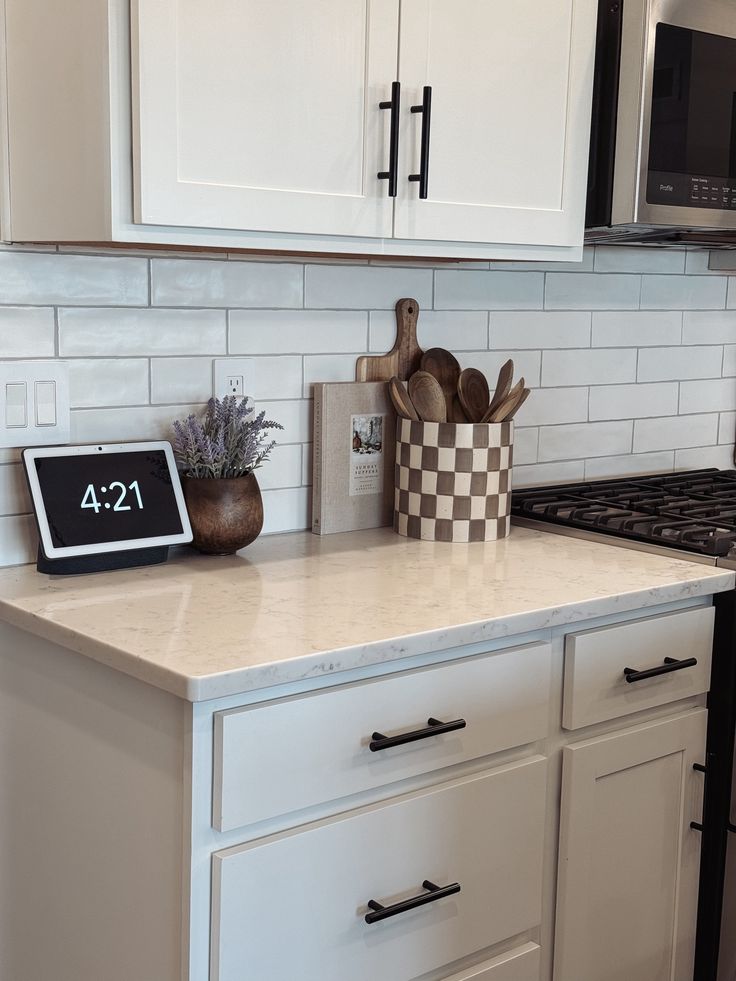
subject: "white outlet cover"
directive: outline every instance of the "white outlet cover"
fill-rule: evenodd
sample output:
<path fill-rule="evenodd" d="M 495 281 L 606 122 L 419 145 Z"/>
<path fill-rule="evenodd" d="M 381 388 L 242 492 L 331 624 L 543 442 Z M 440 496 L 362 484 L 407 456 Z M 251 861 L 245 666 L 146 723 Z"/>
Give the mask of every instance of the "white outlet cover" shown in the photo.
<path fill-rule="evenodd" d="M 213 363 L 213 396 L 221 398 L 229 394 L 227 379 L 232 376 L 243 376 L 243 395 L 252 397 L 255 375 L 255 367 L 253 358 L 226 358 L 222 359 L 215 359 Z"/>
<path fill-rule="evenodd" d="M 70 415 L 69 370 L 67 362 L 56 360 L 50 361 L 0 361 L 0 448 L 23 448 L 31 446 L 64 444 L 70 441 Z M 7 402 L 8 385 L 10 385 L 11 400 L 16 400 L 18 393 L 17 385 L 25 385 L 26 408 L 24 425 L 17 425 L 18 414 L 17 405 Z M 55 412 L 51 411 L 47 401 L 39 408 L 36 404 L 37 391 L 47 396 L 52 389 L 42 383 L 52 383 L 55 397 Z M 43 420 L 56 419 L 55 424 L 45 424 Z"/>

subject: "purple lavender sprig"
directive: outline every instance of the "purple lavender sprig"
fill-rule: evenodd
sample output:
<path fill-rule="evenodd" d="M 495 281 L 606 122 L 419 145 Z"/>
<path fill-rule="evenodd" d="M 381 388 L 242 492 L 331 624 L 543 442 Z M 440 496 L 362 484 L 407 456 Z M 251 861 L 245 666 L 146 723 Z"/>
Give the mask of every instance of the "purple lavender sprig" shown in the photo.
<path fill-rule="evenodd" d="M 173 422 L 174 435 L 173 444 L 178 461 L 187 476 L 201 478 L 228 478 L 244 476 L 252 472 L 266 462 L 277 442 L 267 439 L 267 431 L 275 429 L 283 430 L 283 425 L 266 419 L 264 410 L 253 416 L 253 401 L 247 397 L 240 399 L 235 396 L 227 396 L 222 399 L 212 398 L 208 403 L 202 419 L 190 414 L 186 420 Z"/>

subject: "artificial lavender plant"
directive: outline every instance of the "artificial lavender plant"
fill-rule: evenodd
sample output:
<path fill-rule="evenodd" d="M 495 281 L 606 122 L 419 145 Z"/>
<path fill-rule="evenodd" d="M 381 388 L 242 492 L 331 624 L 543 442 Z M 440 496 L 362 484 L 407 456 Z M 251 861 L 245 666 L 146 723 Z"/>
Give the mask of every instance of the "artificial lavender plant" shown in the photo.
<path fill-rule="evenodd" d="M 174 447 L 177 458 L 187 476 L 197 478 L 233 478 L 247 475 L 264 464 L 276 443 L 267 439 L 267 430 L 284 429 L 279 423 L 265 420 L 265 411 L 254 416 L 252 400 L 228 395 L 222 399 L 211 398 L 202 420 L 191 414 L 186 420 L 174 422 Z"/>

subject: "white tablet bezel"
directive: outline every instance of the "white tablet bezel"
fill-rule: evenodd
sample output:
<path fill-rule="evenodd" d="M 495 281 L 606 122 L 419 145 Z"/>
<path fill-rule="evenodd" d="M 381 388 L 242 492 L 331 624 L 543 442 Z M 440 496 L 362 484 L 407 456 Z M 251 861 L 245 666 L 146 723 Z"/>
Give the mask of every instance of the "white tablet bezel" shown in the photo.
<path fill-rule="evenodd" d="M 191 543 L 193 536 L 172 447 L 168 441 L 142 441 L 112 444 L 94 444 L 70 446 L 34 447 L 23 450 L 22 456 L 37 523 L 42 549 L 48 559 L 63 558 L 129 550 Z M 95 456 L 117 453 L 130 453 L 154 450 L 164 451 L 171 475 L 173 490 L 183 530 L 180 534 L 126 540 L 114 542 L 62 547 L 53 545 L 42 493 L 35 465 L 36 459 L 54 457 Z"/>

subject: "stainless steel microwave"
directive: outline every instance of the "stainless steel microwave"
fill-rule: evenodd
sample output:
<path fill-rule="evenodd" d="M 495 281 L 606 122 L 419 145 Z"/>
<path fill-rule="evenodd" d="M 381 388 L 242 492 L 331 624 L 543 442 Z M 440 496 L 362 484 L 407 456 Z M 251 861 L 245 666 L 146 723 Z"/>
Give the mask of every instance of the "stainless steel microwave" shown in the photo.
<path fill-rule="evenodd" d="M 588 241 L 696 242 L 714 245 L 736 245 L 736 0 L 599 0 L 592 130 L 586 222 Z"/>

